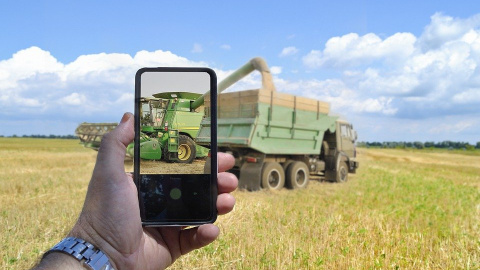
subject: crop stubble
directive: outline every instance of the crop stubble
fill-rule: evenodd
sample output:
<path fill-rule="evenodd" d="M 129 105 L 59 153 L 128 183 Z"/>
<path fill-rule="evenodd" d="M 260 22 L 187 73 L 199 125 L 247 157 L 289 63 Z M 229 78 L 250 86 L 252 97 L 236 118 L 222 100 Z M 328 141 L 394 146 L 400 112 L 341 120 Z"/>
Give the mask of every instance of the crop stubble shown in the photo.
<path fill-rule="evenodd" d="M 183 257 L 173 265 L 173 269 L 480 269 L 480 152 L 390 150 L 386 149 L 359 149 L 360 168 L 356 175 L 350 175 L 350 182 L 337 184 L 314 181 L 304 190 L 283 190 L 276 192 L 234 192 L 237 202 L 235 210 L 228 215 L 219 217 L 217 224 L 222 232 L 220 238 L 212 244 Z M 79 213 L 95 161 L 96 152 L 83 148 L 74 140 L 56 140 L 0 138 L 0 169 L 3 175 L 0 179 L 0 234 L 2 269 L 25 269 L 33 265 L 42 253 L 62 238 L 71 227 Z M 126 161 L 126 170 L 131 171 Z"/>

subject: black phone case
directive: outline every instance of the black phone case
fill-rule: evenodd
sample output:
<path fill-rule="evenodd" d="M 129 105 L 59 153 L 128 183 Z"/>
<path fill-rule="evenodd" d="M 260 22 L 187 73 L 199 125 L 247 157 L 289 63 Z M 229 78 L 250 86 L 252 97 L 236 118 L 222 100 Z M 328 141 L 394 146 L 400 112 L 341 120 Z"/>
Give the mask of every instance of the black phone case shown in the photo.
<path fill-rule="evenodd" d="M 139 201 L 140 211 L 143 226 L 193 226 L 215 222 L 217 218 L 216 202 L 218 193 L 217 178 L 218 169 L 217 154 L 217 78 L 215 73 L 211 68 L 195 67 L 146 67 L 138 70 L 135 77 L 135 131 L 134 166 L 134 181 L 137 187 L 137 192 Z M 140 174 L 140 122 L 140 110 L 141 86 L 141 75 L 145 72 L 207 72 L 210 76 L 210 104 L 211 134 L 210 153 L 209 157 L 210 163 L 210 175 L 209 179 L 210 189 L 210 203 L 209 208 L 211 209 L 207 217 L 201 219 L 163 220 L 145 220 L 145 209 L 143 200 L 140 194 L 139 186 L 141 177 L 146 177 Z"/>

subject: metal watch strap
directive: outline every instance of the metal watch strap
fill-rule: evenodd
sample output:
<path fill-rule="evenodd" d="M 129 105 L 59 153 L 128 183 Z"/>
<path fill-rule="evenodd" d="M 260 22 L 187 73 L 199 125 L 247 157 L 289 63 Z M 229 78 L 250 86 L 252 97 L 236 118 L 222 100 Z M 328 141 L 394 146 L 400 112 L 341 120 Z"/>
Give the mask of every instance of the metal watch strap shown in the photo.
<path fill-rule="evenodd" d="M 96 270 L 114 270 L 114 268 L 112 267 L 108 258 L 102 251 L 96 248 L 91 244 L 81 239 L 73 237 L 67 237 L 62 240 L 46 253 L 44 256 L 52 252 L 57 251 L 63 252 L 71 255 L 80 261 L 85 266 L 91 269 Z"/>

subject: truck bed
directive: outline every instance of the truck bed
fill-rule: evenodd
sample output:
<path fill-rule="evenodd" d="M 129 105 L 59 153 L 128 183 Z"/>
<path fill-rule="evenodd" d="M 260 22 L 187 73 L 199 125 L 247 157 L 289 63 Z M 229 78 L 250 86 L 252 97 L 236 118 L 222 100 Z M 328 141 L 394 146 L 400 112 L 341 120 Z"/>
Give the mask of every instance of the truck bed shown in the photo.
<path fill-rule="evenodd" d="M 262 89 L 251 90 L 219 94 L 218 102 L 218 147 L 225 147 L 251 148 L 266 154 L 319 154 L 324 134 L 327 129 L 334 133 L 336 117 L 328 116 L 329 104 L 325 102 L 273 91 L 269 91 Z M 205 106 L 208 112 L 209 100 L 205 99 Z M 208 125 L 209 120 L 205 119 L 201 126 Z"/>

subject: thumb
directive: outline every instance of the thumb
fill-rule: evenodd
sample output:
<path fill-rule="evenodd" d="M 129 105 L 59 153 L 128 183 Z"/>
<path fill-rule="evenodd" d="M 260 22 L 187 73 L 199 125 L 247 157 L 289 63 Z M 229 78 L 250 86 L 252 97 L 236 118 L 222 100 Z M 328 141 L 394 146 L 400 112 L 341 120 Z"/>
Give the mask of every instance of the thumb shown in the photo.
<path fill-rule="evenodd" d="M 130 113 L 125 113 L 122 118 L 118 126 L 113 130 L 103 136 L 99 150 L 96 163 L 95 170 L 109 171 L 108 174 L 124 173 L 125 171 L 124 166 L 124 162 L 126 151 L 126 147 L 134 140 L 134 116 Z"/>

